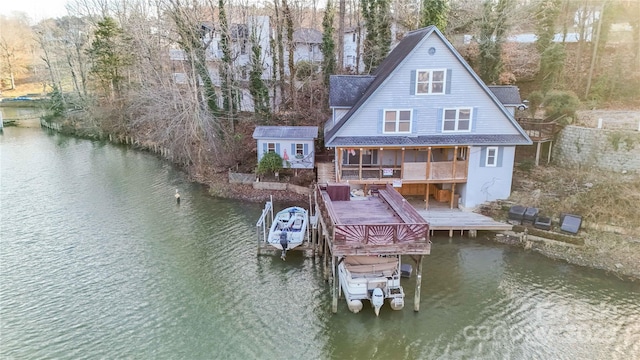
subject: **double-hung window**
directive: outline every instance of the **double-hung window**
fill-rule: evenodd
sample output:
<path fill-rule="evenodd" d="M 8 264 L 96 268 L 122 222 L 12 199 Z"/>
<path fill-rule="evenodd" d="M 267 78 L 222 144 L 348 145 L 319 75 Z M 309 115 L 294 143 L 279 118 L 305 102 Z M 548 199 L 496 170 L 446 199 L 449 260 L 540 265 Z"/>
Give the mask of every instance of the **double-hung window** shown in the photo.
<path fill-rule="evenodd" d="M 445 94 L 446 76 L 446 69 L 426 69 L 424 70 L 417 70 L 416 75 L 416 88 L 415 92 L 417 95 L 440 94 Z"/>
<path fill-rule="evenodd" d="M 276 144 L 274 143 L 267 143 L 267 153 L 276 152 Z"/>
<path fill-rule="evenodd" d="M 444 109 L 443 114 L 443 125 L 442 132 L 469 132 L 471 128 L 472 108 L 455 108 L 453 109 Z"/>
<path fill-rule="evenodd" d="M 412 110 L 384 110 L 384 133 L 411 133 L 411 126 Z"/>
<path fill-rule="evenodd" d="M 485 163 L 486 167 L 496 167 L 498 162 L 498 147 L 487 147 L 486 154 L 486 161 Z"/>
<path fill-rule="evenodd" d="M 296 158 L 300 158 L 299 159 L 304 157 L 304 144 L 298 143 L 296 144 L 295 145 L 295 154 L 294 154 Z"/>

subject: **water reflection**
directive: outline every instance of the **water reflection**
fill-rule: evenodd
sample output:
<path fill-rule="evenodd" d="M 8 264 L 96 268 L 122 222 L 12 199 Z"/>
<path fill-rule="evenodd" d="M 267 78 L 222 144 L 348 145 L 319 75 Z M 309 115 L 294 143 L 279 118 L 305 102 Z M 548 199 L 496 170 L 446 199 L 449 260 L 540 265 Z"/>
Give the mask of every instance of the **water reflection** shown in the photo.
<path fill-rule="evenodd" d="M 2 228 L 0 232 L 0 319 L 1 327 L 0 358 L 148 358 L 351 359 L 552 358 L 557 359 L 640 358 L 640 306 L 637 301 L 640 284 L 621 281 L 604 273 L 550 260 L 537 254 L 481 240 L 435 238 L 431 256 L 425 257 L 420 312 L 414 312 L 415 277 L 404 281 L 406 304 L 402 311 L 393 311 L 386 305 L 377 318 L 368 305 L 357 315 L 349 312 L 343 298 L 338 301 L 338 314 L 331 314 L 331 285 L 323 279 L 322 261 L 291 252 L 283 262 L 278 254 L 258 256 L 255 223 L 264 205 L 212 198 L 204 187 L 188 182 L 182 173 L 152 155 L 104 143 L 69 138 L 36 129 L 10 128 L 0 137 Z M 178 206 L 172 196 L 179 187 L 183 202 Z"/>

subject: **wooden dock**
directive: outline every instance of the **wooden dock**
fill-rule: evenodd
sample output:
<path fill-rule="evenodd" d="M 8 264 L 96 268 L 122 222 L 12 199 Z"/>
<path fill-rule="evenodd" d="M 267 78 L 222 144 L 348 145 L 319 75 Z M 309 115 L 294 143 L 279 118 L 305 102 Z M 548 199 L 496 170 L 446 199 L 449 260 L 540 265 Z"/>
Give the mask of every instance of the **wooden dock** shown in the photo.
<path fill-rule="evenodd" d="M 340 286 L 338 276 L 338 264 L 341 257 L 353 255 L 409 255 L 416 265 L 416 282 L 414 300 L 414 311 L 419 311 L 422 273 L 422 261 L 424 256 L 430 254 L 429 226 L 426 220 L 390 185 L 375 189 L 374 195 L 352 200 L 349 184 L 318 184 L 315 193 L 318 218 L 318 234 L 319 244 L 324 248 L 322 253 L 331 256 L 323 256 L 324 275 L 327 281 L 331 273 L 332 285 L 332 312 L 336 313 L 340 294 Z"/>
<path fill-rule="evenodd" d="M 429 224 L 432 235 L 434 231 L 449 231 L 449 237 L 453 236 L 454 232 L 460 231 L 461 236 L 466 230 L 470 237 L 475 237 L 478 231 L 507 231 L 512 230 L 513 225 L 495 220 L 490 217 L 470 211 L 463 211 L 457 208 L 451 209 L 447 207 L 438 207 L 430 205 L 429 209 L 425 209 L 423 205 L 412 203 L 416 210 Z"/>
<path fill-rule="evenodd" d="M 370 196 L 352 196 L 349 184 L 327 183 L 316 185 L 309 211 L 310 217 L 308 239 L 301 245 L 291 250 L 303 250 L 307 254 L 322 257 L 324 279 L 332 282 L 332 312 L 336 313 L 341 290 L 338 275 L 338 265 L 341 257 L 357 255 L 405 255 L 416 263 L 414 310 L 419 312 L 423 257 L 430 254 L 431 248 L 430 235 L 435 231 L 449 231 L 449 236 L 453 236 L 454 231 L 468 231 L 469 236 L 476 236 L 478 230 L 501 231 L 512 229 L 512 225 L 496 221 L 480 214 L 450 208 L 444 204 L 436 204 L 426 207 L 423 201 L 405 198 L 390 185 L 374 187 Z M 268 245 L 266 238 L 273 219 L 273 202 L 268 201 L 257 224 L 258 254 L 273 253 L 276 249 Z"/>

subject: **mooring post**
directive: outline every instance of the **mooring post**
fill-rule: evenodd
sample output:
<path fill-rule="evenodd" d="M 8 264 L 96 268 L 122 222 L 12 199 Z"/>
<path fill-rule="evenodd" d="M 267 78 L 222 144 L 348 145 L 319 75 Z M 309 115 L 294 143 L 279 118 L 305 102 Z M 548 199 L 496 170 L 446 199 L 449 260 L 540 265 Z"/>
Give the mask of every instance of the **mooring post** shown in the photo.
<path fill-rule="evenodd" d="M 336 257 L 335 258 L 332 254 L 333 281 L 332 302 L 332 312 L 337 314 L 338 298 L 339 284 L 339 280 L 337 274 L 338 273 Z"/>
<path fill-rule="evenodd" d="M 256 228 L 257 247 L 257 255 L 260 255 L 261 253 L 261 247 L 260 230 L 260 225 L 257 225 Z"/>
<path fill-rule="evenodd" d="M 329 252 L 327 250 L 328 244 L 327 237 L 326 239 L 327 234 L 323 231 L 323 240 L 324 244 L 323 259 L 323 269 L 325 282 L 329 280 L 329 270 L 328 268 L 329 264 L 329 260 L 328 256 Z"/>
<path fill-rule="evenodd" d="M 422 280 L 422 265 L 423 255 L 420 255 L 417 261 L 416 260 L 417 265 L 416 274 L 416 282 L 414 298 L 414 311 L 418 313 L 420 306 L 421 280 Z"/>

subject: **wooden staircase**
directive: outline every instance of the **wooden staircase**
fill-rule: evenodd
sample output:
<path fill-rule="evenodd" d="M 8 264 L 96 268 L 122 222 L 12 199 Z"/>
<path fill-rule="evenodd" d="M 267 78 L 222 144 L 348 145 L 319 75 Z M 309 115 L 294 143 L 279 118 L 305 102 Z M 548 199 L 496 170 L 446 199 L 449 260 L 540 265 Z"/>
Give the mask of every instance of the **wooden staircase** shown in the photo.
<path fill-rule="evenodd" d="M 317 169 L 317 181 L 319 184 L 326 183 L 335 183 L 336 181 L 335 170 L 334 166 L 335 164 L 331 162 L 326 163 L 316 163 Z"/>

